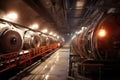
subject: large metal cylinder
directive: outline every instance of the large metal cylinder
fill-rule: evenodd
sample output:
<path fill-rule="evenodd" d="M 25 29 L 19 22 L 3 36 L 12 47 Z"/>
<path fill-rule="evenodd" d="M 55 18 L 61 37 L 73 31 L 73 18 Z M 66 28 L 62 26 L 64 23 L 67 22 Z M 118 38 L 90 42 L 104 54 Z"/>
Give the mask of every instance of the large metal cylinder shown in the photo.
<path fill-rule="evenodd" d="M 116 45 L 119 45 L 120 41 L 120 36 L 119 38 L 120 34 L 120 25 L 119 20 L 120 22 L 120 16 L 119 16 L 115 14 L 110 14 L 106 16 L 105 16 L 96 28 L 96 30 L 94 34 L 94 40 L 96 44 L 95 47 L 98 53 L 103 59 L 108 60 L 120 60 L 120 53 L 119 46 Z"/>
<path fill-rule="evenodd" d="M 33 48 L 38 47 L 40 47 L 40 37 L 36 35 L 34 35 L 33 37 L 32 35 L 31 42 L 32 43 L 30 43 Z"/>
<path fill-rule="evenodd" d="M 36 36 L 35 33 L 32 33 L 29 31 L 25 33 L 24 36 L 24 40 L 23 49 L 25 50 L 31 48 L 40 47 L 40 38 L 37 34 Z"/>
<path fill-rule="evenodd" d="M 0 51 L 4 53 L 17 52 L 21 49 L 22 45 L 22 39 L 19 33 L 15 31 L 11 30 L 7 30 L 3 31 L 3 32 L 0 37 Z"/>
<path fill-rule="evenodd" d="M 109 14 L 104 16 L 103 17 L 98 23 L 97 21 L 97 25 L 93 25 L 93 26 L 80 33 L 76 38 L 77 39 L 74 39 L 72 43 L 76 48 L 76 49 L 79 53 L 82 58 L 85 57 L 85 59 L 91 59 L 101 61 L 120 61 L 120 36 L 119 38 L 120 34 L 120 25 L 119 20 L 120 22 L 120 16 L 115 14 Z"/>

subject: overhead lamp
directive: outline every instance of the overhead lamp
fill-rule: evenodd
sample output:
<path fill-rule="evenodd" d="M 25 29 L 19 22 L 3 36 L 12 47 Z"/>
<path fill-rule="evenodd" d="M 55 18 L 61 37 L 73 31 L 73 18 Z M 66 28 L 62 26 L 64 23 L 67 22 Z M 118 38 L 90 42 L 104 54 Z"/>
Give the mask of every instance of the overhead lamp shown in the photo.
<path fill-rule="evenodd" d="M 13 21 L 17 20 L 18 16 L 16 12 L 11 12 L 6 15 L 2 17 L 4 18 L 2 19 Z"/>
<path fill-rule="evenodd" d="M 52 36 L 56 37 L 58 35 L 55 34 Z"/>
<path fill-rule="evenodd" d="M 47 33 L 49 31 L 46 29 L 44 29 L 40 32 Z"/>
<path fill-rule="evenodd" d="M 49 35 L 53 35 L 53 32 L 50 32 Z"/>
<path fill-rule="evenodd" d="M 36 23 L 32 25 L 31 28 L 34 29 L 38 29 L 39 27 L 40 26 Z"/>
<path fill-rule="evenodd" d="M 82 1 L 78 0 L 76 4 L 76 8 L 78 9 L 82 9 L 83 5 L 84 5 L 84 1 Z"/>

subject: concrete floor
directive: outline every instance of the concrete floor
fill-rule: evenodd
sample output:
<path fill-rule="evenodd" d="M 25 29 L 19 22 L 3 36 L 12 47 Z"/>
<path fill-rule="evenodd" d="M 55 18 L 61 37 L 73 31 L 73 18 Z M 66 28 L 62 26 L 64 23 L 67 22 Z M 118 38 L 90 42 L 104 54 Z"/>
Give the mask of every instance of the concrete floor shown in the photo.
<path fill-rule="evenodd" d="M 68 68 L 69 62 L 68 64 L 69 56 L 69 52 L 70 48 L 69 50 L 69 45 L 64 45 L 64 46 L 51 55 L 47 60 L 44 61 L 46 62 L 44 62 L 31 71 L 28 75 L 22 78 L 22 80 L 67 80 Z"/>

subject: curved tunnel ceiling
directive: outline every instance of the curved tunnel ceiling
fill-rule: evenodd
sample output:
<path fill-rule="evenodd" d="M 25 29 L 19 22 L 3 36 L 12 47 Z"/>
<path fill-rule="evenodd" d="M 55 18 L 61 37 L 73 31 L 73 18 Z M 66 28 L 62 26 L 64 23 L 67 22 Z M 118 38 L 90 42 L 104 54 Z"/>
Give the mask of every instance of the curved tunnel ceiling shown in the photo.
<path fill-rule="evenodd" d="M 46 9 L 48 15 L 51 19 L 49 20 L 53 20 L 53 24 L 54 24 L 53 28 L 60 31 L 58 32 L 62 34 L 63 34 L 63 35 L 75 33 L 76 31 L 81 29 L 82 26 L 88 27 L 91 22 L 92 24 L 92 19 L 94 19 L 94 17 L 98 17 L 95 15 L 98 14 L 102 12 L 107 12 L 112 8 L 116 8 L 119 12 L 120 1 L 118 0 L 24 0 L 25 2 L 30 4 L 33 5 L 33 4 L 36 5 L 31 7 L 35 8 L 33 9 L 36 10 L 35 6 L 40 8 L 41 8 L 41 4 L 44 8 L 45 11 Z M 37 10 L 40 11 L 40 9 Z"/>
<path fill-rule="evenodd" d="M 11 0 L 1 0 L 0 5 L 0 12 L 1 12 L 0 16 L 10 11 L 10 10 L 14 10 L 18 12 L 20 16 L 19 21 L 18 19 L 17 23 L 22 24 L 26 26 L 28 26 L 34 22 L 36 21 L 36 22 L 40 23 L 40 30 L 44 28 L 49 28 L 49 30 L 54 31 L 61 35 L 66 37 L 66 35 L 69 36 L 69 35 L 74 33 L 79 30 L 84 26 L 87 27 L 94 21 L 97 16 L 95 16 L 101 14 L 101 12 L 107 12 L 112 9 L 116 8 L 116 11 L 120 12 L 120 7 L 119 9 L 120 3 L 120 1 L 118 0 Z"/>

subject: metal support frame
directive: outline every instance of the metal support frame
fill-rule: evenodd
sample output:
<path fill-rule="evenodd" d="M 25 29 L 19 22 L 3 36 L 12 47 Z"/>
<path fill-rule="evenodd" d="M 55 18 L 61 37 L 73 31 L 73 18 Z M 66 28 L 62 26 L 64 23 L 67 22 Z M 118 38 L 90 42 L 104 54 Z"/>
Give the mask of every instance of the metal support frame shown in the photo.
<path fill-rule="evenodd" d="M 8 53 L 0 55 L 0 73 L 1 73 L 10 69 L 14 67 L 22 68 L 26 68 L 25 67 L 32 64 L 33 63 L 33 59 L 36 59 L 34 58 L 45 56 L 47 52 L 51 52 L 51 51 L 56 49 L 57 47 L 58 49 L 57 43 L 49 45 L 49 47 L 47 46 L 43 46 L 34 48 L 28 49 L 28 51 L 29 52 L 25 53 L 26 50 L 23 50 L 18 53 L 19 52 Z M 22 54 L 19 54 L 20 53 Z"/>

